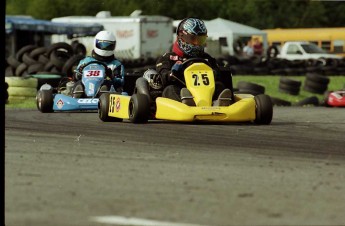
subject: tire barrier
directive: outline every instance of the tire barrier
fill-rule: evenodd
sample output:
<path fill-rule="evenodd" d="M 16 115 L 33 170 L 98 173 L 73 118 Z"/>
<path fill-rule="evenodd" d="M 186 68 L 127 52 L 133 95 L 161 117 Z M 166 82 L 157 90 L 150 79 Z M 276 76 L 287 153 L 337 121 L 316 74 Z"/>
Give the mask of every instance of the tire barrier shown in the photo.
<path fill-rule="evenodd" d="M 73 46 L 67 43 L 63 42 L 58 42 L 46 47 L 31 45 L 27 45 L 19 49 L 16 53 L 11 55 L 6 59 L 7 65 L 5 76 L 9 76 L 26 77 L 43 71 L 46 72 L 50 72 L 64 76 L 72 77 L 73 75 L 72 67 L 77 65 L 81 59 L 86 56 L 86 49 L 84 45 L 80 43 L 76 42 L 73 43 Z"/>
<path fill-rule="evenodd" d="M 36 95 L 38 83 L 38 80 L 35 78 L 31 78 L 11 77 L 5 77 L 5 81 L 8 85 L 8 90 L 7 88 L 8 96 L 8 102 L 14 101 L 17 100 L 23 100 L 29 98 L 34 98 Z"/>
<path fill-rule="evenodd" d="M 251 94 L 255 96 L 259 94 L 264 94 L 265 92 L 265 87 L 255 83 L 243 81 L 239 81 L 237 84 L 237 91 L 234 93 L 247 93 Z"/>
<path fill-rule="evenodd" d="M 275 106 L 290 106 L 292 105 L 290 101 L 287 101 L 280 98 L 270 96 L 271 98 L 272 104 Z"/>
<path fill-rule="evenodd" d="M 7 82 L 6 81 L 4 87 L 3 92 L 5 103 L 6 104 L 8 104 L 8 97 L 9 99 L 8 88 L 9 86 Z"/>
<path fill-rule="evenodd" d="M 345 57 L 341 59 L 327 59 L 323 58 L 317 59 L 295 60 L 291 60 L 283 59 L 277 57 L 278 53 L 277 48 L 273 47 L 269 47 L 266 52 L 265 56 L 249 58 L 249 59 L 240 55 L 236 56 L 223 56 L 216 59 L 218 64 L 221 66 L 228 65 L 230 66 L 232 70 L 234 75 L 260 75 L 264 74 L 269 75 L 278 75 L 283 76 L 285 75 L 302 76 L 306 75 L 308 72 L 334 76 L 339 75 L 345 75 Z"/>
<path fill-rule="evenodd" d="M 296 106 L 319 106 L 320 104 L 320 103 L 319 99 L 315 96 L 310 96 L 312 97 L 308 97 L 302 100 L 301 100 L 295 104 L 293 105 Z"/>
<path fill-rule="evenodd" d="M 286 93 L 292 95 L 299 95 L 301 84 L 301 82 L 296 80 L 285 77 L 280 77 L 279 83 L 279 87 L 278 88 L 280 92 Z"/>
<path fill-rule="evenodd" d="M 313 93 L 319 94 L 323 94 L 327 90 L 330 79 L 324 75 L 319 74 L 315 73 L 307 73 L 304 84 L 303 89 L 306 91 Z"/>

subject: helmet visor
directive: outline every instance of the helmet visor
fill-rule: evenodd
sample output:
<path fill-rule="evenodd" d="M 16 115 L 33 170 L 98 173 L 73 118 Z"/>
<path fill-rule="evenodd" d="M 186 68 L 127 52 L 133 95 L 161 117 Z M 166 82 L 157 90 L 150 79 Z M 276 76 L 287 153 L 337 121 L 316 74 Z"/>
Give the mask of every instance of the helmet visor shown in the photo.
<path fill-rule="evenodd" d="M 100 49 L 101 50 L 106 50 L 110 51 L 115 49 L 115 43 L 114 41 L 100 40 L 97 39 L 96 42 L 96 48 Z"/>
<path fill-rule="evenodd" d="M 200 35 L 184 34 L 182 31 L 180 34 L 180 38 L 185 42 L 189 44 L 195 45 L 198 46 L 205 46 L 206 44 L 207 35 L 206 34 Z"/>

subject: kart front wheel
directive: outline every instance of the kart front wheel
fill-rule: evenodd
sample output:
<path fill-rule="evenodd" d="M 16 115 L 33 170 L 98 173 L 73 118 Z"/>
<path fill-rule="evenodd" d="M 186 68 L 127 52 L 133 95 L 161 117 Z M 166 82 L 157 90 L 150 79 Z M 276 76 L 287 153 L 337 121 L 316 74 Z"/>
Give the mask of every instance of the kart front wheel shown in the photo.
<path fill-rule="evenodd" d="M 38 110 L 42 112 L 43 113 L 48 113 L 53 112 L 53 91 L 51 90 L 40 90 L 37 92 L 36 99 L 36 103 Z"/>
<path fill-rule="evenodd" d="M 109 93 L 105 93 L 100 96 L 98 104 L 98 114 L 100 119 L 105 122 L 119 122 L 123 121 L 123 119 L 114 117 L 110 117 L 108 114 L 109 110 L 109 98 L 110 94 Z"/>
<path fill-rule="evenodd" d="M 146 123 L 148 120 L 149 119 L 150 107 L 149 101 L 146 95 L 140 94 L 133 94 L 130 100 L 129 107 L 129 120 L 133 123 Z"/>
<path fill-rule="evenodd" d="M 256 105 L 256 117 L 254 121 L 255 123 L 260 124 L 266 124 L 266 125 L 271 123 L 273 115 L 273 105 L 271 99 L 268 95 L 262 94 L 260 94 L 254 97 L 254 98 Z"/>

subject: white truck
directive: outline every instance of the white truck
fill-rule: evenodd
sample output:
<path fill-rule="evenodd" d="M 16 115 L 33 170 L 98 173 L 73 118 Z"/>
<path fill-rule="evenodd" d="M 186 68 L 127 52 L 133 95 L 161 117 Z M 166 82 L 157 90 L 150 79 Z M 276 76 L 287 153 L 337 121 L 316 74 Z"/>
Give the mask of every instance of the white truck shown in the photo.
<path fill-rule="evenodd" d="M 295 41 L 297 42 L 285 42 L 281 48 L 282 49 L 278 50 L 277 58 L 280 58 L 290 60 L 303 60 L 312 59 L 329 58 L 340 59 L 343 57 L 334 54 L 330 54 L 313 43 L 307 42 L 300 42 Z"/>
<path fill-rule="evenodd" d="M 115 52 L 116 57 L 120 59 L 125 59 L 132 60 L 154 58 L 158 57 L 171 48 L 173 40 L 173 19 L 164 16 L 146 15 L 118 16 L 114 17 L 107 11 L 101 11 L 95 16 L 72 16 L 53 18 L 52 21 L 57 22 L 69 23 L 90 24 L 97 23 L 103 25 L 105 29 L 113 32 L 117 40 Z M 88 53 L 90 53 L 93 47 L 93 37 L 81 37 L 76 39 L 81 43 L 85 45 Z M 52 35 L 52 42 L 65 42 L 70 43 L 77 38 L 71 39 L 66 35 Z"/>

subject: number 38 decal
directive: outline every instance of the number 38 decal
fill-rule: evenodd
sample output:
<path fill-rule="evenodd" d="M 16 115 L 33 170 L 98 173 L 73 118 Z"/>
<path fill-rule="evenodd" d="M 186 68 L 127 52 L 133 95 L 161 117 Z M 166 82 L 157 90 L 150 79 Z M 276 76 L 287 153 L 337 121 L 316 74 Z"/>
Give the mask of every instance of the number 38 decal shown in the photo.
<path fill-rule="evenodd" d="M 100 70 L 89 70 L 85 71 L 84 75 L 88 77 L 95 77 L 102 76 L 102 74 Z"/>
<path fill-rule="evenodd" d="M 203 85 L 208 86 L 210 84 L 209 79 L 207 74 L 201 74 L 201 78 Z M 192 77 L 194 80 L 194 86 L 199 86 L 201 85 L 199 76 L 197 74 L 193 74 Z"/>

